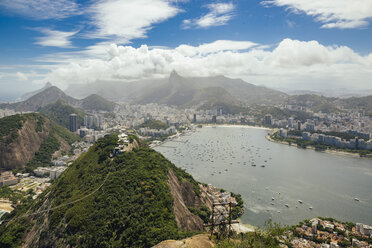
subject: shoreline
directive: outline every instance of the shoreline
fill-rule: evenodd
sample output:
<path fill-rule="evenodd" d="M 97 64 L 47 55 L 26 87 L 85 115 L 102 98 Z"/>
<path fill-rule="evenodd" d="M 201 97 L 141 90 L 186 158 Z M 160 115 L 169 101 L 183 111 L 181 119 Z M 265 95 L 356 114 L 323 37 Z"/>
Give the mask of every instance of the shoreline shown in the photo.
<path fill-rule="evenodd" d="M 327 149 L 323 151 L 316 151 L 316 148 L 312 146 L 308 146 L 305 148 L 300 148 L 303 149 L 309 149 L 317 152 L 321 152 L 336 155 L 340 155 L 352 157 L 357 158 L 370 158 L 368 157 L 361 157 L 358 153 L 354 153 L 343 151 L 333 150 Z M 281 144 L 289 146 L 298 147 L 296 143 L 293 143 L 289 144 L 288 142 L 280 141 L 276 140 L 271 138 L 270 135 L 266 135 L 265 138 L 269 141 L 275 143 Z"/>
<path fill-rule="evenodd" d="M 231 124 L 211 124 L 207 123 L 209 124 L 201 124 L 204 128 L 204 126 L 207 127 L 214 127 L 212 126 L 219 127 L 232 127 L 247 128 L 251 128 L 265 130 L 274 130 L 271 128 L 269 128 L 261 126 L 244 125 L 238 124 L 237 125 Z"/>

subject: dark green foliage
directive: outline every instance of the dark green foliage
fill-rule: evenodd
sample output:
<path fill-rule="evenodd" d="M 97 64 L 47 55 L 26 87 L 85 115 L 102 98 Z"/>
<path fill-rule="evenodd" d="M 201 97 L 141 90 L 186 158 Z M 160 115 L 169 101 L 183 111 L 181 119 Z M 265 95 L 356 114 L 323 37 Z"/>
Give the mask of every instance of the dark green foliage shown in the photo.
<path fill-rule="evenodd" d="M 290 103 L 294 101 L 298 106 L 303 106 L 311 108 L 312 111 L 317 112 L 322 111 L 320 112 L 327 113 L 337 113 L 342 111 L 335 106 L 335 102 L 338 98 L 332 98 L 323 96 L 319 96 L 314 94 L 306 94 L 304 95 L 298 95 L 292 96 L 288 98 L 287 102 Z"/>
<path fill-rule="evenodd" d="M 7 151 L 6 146 L 13 143 L 13 142 L 18 136 L 18 132 L 23 126 L 27 121 L 35 122 L 35 132 L 39 133 L 43 132 L 48 135 L 40 146 L 39 150 L 35 152 L 35 156 L 28 162 L 26 172 L 32 172 L 32 170 L 39 166 L 44 166 L 49 165 L 53 154 L 56 151 L 60 148 L 60 139 L 64 139 L 67 143 L 71 144 L 76 141 L 80 140 L 80 137 L 61 126 L 50 120 L 42 114 L 31 113 L 29 114 L 15 115 L 7 117 L 0 119 L 0 134 L 3 135 L 0 139 L 0 151 Z"/>
<path fill-rule="evenodd" d="M 286 109 L 281 109 L 277 107 L 261 106 L 257 106 L 255 110 L 255 111 L 254 115 L 260 119 L 263 119 L 265 115 L 269 114 L 273 116 L 273 118 L 277 119 L 281 119 L 288 118 L 294 116 L 299 120 L 304 121 L 312 116 L 308 113 L 303 111 L 294 111 Z"/>
<path fill-rule="evenodd" d="M 100 111 L 100 110 L 109 112 L 113 111 L 116 105 L 115 103 L 111 102 L 100 96 L 95 94 L 93 94 L 87 97 L 82 100 L 82 108 L 86 110 L 93 110 Z"/>
<path fill-rule="evenodd" d="M 72 246 L 83 247 L 150 247 L 166 239 L 175 239 L 184 238 L 187 234 L 178 230 L 173 211 L 173 199 L 168 184 L 168 170 L 177 168 L 160 154 L 153 150 L 146 147 L 141 147 L 131 152 L 124 153 L 112 159 L 109 156 L 117 142 L 117 136 L 113 135 L 101 139 L 86 153 L 81 156 L 31 205 L 27 209 L 37 210 L 43 203 L 48 195 L 48 204 L 54 207 L 80 199 L 84 199 L 71 205 L 52 210 L 48 213 L 49 225 L 43 231 L 40 242 L 48 246 L 53 246 L 49 238 L 55 235 L 57 242 Z M 20 218 L 7 227 L 1 226 L 0 243 L 10 237 L 15 247 L 20 244 L 20 239 L 24 231 L 28 229 L 29 220 L 23 225 Z M 189 180 L 185 173 L 178 173 L 182 180 Z M 21 224 L 27 228 L 21 229 L 14 228 Z M 88 197 L 82 198 L 98 189 L 96 193 Z M 105 182 L 101 188 L 98 187 Z"/>
<path fill-rule="evenodd" d="M 240 194 L 237 194 L 231 193 L 232 196 L 235 197 L 235 198 L 237 202 L 237 206 L 235 206 L 232 210 L 232 219 L 236 219 L 240 217 L 244 212 L 244 203 Z"/>
<path fill-rule="evenodd" d="M 22 127 L 26 119 L 24 115 L 22 115 L 16 114 L 18 115 L 14 115 L 6 117 L 0 119 L 0 145 L 5 144 L 3 145 L 8 145 L 12 143 L 18 136 L 18 132 Z"/>
<path fill-rule="evenodd" d="M 179 181 L 181 182 L 184 180 L 185 180 L 191 183 L 193 186 L 194 191 L 197 196 L 201 195 L 200 194 L 200 191 L 199 184 L 194 178 L 183 169 L 177 167 L 173 164 L 170 164 L 171 169 L 172 168 L 176 175 Z"/>
<path fill-rule="evenodd" d="M 52 134 L 50 134 L 46 140 L 42 143 L 38 151 L 36 153 L 35 151 L 35 156 L 29 161 L 26 167 L 27 167 L 28 171 L 35 169 L 40 166 L 46 166 L 50 165 L 53 153 L 58 150 L 59 150 L 60 146 L 60 143 L 58 139 Z"/>
<path fill-rule="evenodd" d="M 9 186 L 4 186 L 0 187 L 0 198 L 8 199 L 14 203 L 15 203 L 19 200 L 23 199 L 24 195 L 25 194 L 21 191 L 15 190 L 10 189 Z"/>
<path fill-rule="evenodd" d="M 80 141 L 81 139 L 78 135 L 61 126 L 54 123 L 50 126 L 50 133 L 53 134 L 57 135 L 61 138 L 63 139 L 70 145 L 77 141 Z"/>
<path fill-rule="evenodd" d="M 342 99 L 341 102 L 346 108 L 355 108 L 360 109 L 365 111 L 366 115 L 372 116 L 372 95 L 368 95 L 370 96 L 360 97 L 353 97 L 345 99 Z"/>
<path fill-rule="evenodd" d="M 147 127 L 151 129 L 164 130 L 168 128 L 169 126 L 165 123 L 158 120 L 148 120 L 146 121 L 142 124 L 137 127 L 139 128 L 143 128 Z"/>
<path fill-rule="evenodd" d="M 6 220 L 0 227 L 0 247 L 8 248 L 16 248 L 20 247 L 22 242 L 22 238 L 25 232 L 30 229 L 33 224 L 25 219 L 27 218 L 20 217 L 15 221 L 8 223 L 12 218 L 16 216 L 20 216 L 26 213 L 27 209 L 31 206 L 32 200 L 23 197 L 22 201 L 22 205 L 20 205 L 14 210 L 9 214 L 5 214 L 2 219 Z"/>
<path fill-rule="evenodd" d="M 239 104 L 237 103 L 228 103 L 220 101 L 216 101 L 214 102 L 210 102 L 206 103 L 199 107 L 199 110 L 205 110 L 218 109 L 222 109 L 223 114 L 238 114 L 242 113 L 243 114 L 247 114 L 249 113 L 249 109 L 245 107 L 239 106 Z"/>
<path fill-rule="evenodd" d="M 31 227 L 31 224 L 24 220 L 21 221 L 21 220 L 7 228 L 5 233 L 0 236 L 0 247 L 5 248 L 21 247 L 21 240 L 25 231 L 30 227 Z M 2 227 L 1 225 L 0 229 L 2 231 L 1 229 L 4 229 L 3 225 Z"/>
<path fill-rule="evenodd" d="M 42 116 L 38 116 L 40 117 L 37 117 L 37 121 L 36 132 L 42 132 L 43 130 L 43 126 L 45 121 L 43 117 Z"/>
<path fill-rule="evenodd" d="M 189 211 L 195 215 L 199 217 L 203 220 L 204 223 L 209 223 L 210 221 L 210 217 L 212 212 L 204 205 L 203 205 L 199 208 L 201 209 L 190 207 L 188 207 Z"/>
<path fill-rule="evenodd" d="M 83 123 L 83 119 L 85 114 L 81 111 L 74 108 L 62 100 L 58 100 L 57 102 L 48 105 L 39 109 L 39 112 L 45 115 L 51 119 L 52 120 L 64 127 L 67 128 L 69 127 L 69 115 L 72 114 L 76 114 L 78 117 L 78 123 Z"/>

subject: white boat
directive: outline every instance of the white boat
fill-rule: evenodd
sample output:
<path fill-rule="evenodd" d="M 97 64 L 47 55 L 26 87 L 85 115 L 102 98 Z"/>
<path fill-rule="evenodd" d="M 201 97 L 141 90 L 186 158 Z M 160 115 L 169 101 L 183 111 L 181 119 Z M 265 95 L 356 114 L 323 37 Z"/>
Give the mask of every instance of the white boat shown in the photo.
<path fill-rule="evenodd" d="M 272 201 L 276 200 L 274 199 L 276 198 L 272 197 Z"/>
<path fill-rule="evenodd" d="M 354 198 L 354 200 L 359 202 L 360 200 L 358 198 Z"/>
<path fill-rule="evenodd" d="M 289 208 L 289 205 L 287 204 L 284 205 L 288 208 Z"/>
<path fill-rule="evenodd" d="M 303 203 L 302 200 L 298 200 L 298 201 L 301 205 Z"/>
<path fill-rule="evenodd" d="M 309 209 L 312 210 L 314 208 L 310 206 Z"/>

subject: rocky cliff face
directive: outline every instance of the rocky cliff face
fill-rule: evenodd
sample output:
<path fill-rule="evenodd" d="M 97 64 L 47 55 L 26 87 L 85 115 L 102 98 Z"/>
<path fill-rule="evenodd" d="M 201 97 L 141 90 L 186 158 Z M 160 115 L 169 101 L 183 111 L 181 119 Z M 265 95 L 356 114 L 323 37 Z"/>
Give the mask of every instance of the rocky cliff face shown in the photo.
<path fill-rule="evenodd" d="M 192 184 L 188 181 L 184 181 L 180 182 L 176 176 L 173 170 L 169 170 L 168 173 L 169 181 L 168 183 L 171 190 L 172 195 L 174 199 L 173 208 L 174 214 L 177 222 L 177 226 L 182 230 L 189 231 L 199 231 L 203 230 L 203 221 L 197 216 L 191 213 L 189 209 L 190 207 L 197 208 L 201 207 L 201 198 L 197 197 L 194 191 Z"/>
<path fill-rule="evenodd" d="M 64 151 L 69 151 L 71 148 L 68 142 L 64 138 L 65 132 L 69 136 L 78 137 L 71 133 L 66 129 L 60 126 L 43 115 L 37 114 L 25 114 L 2 118 L 0 125 L 1 132 L 0 139 L 0 168 L 8 170 L 23 168 L 34 158 L 36 153 L 40 150 L 41 147 L 44 143 L 44 150 L 42 156 L 49 155 L 52 157 L 52 154 L 59 155 Z M 45 148 L 46 144 L 51 136 L 55 137 L 55 150 L 51 150 L 50 148 Z"/>
<path fill-rule="evenodd" d="M 40 146 L 49 135 L 49 128 L 50 122 L 48 119 L 44 124 L 41 132 L 36 131 L 37 121 L 30 119 L 25 122 L 23 126 L 18 132 L 18 136 L 12 143 L 8 145 L 4 145 L 0 147 L 0 168 L 10 169 L 21 168 L 25 166 L 34 156 L 35 152 L 39 150 Z"/>

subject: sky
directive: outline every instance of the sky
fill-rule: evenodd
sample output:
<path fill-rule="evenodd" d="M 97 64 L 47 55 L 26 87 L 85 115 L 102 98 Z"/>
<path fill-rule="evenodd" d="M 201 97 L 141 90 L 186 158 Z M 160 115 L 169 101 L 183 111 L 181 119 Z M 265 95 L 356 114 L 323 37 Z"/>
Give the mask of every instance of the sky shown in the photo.
<path fill-rule="evenodd" d="M 223 75 L 233 78 L 240 78 L 250 83 L 285 90 L 330 90 L 343 89 L 351 91 L 372 90 L 372 0 L 178 0 L 11 0 L 0 0 L 0 100 L 8 101 L 26 92 L 41 88 L 47 81 L 65 90 L 69 84 L 84 84 L 106 80 L 121 82 L 167 77 L 173 69 L 183 76 L 206 76 Z"/>

